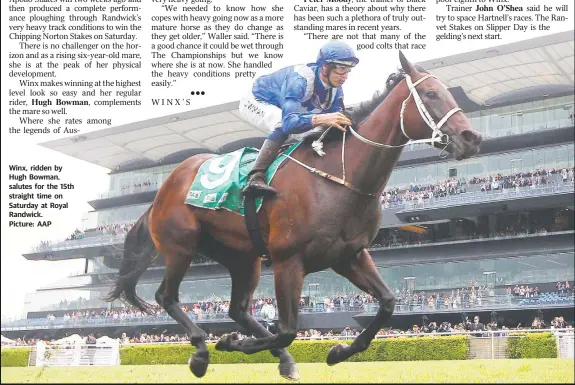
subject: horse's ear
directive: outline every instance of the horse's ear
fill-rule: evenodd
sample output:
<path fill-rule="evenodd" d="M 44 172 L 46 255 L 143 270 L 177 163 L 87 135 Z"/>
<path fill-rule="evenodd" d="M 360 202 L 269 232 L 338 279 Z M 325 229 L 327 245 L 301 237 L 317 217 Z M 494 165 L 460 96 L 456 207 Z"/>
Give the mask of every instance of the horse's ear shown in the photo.
<path fill-rule="evenodd" d="M 399 58 L 403 69 L 406 74 L 411 75 L 415 70 L 414 66 L 405 58 L 404 54 L 400 51 L 399 52 Z"/>

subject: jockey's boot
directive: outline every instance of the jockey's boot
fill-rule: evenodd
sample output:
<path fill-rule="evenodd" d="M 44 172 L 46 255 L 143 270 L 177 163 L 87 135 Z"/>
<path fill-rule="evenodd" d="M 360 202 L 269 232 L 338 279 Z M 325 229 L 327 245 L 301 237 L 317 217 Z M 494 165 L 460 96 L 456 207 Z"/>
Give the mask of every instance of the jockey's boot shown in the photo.
<path fill-rule="evenodd" d="M 274 160 L 282 144 L 268 139 L 266 139 L 261 148 L 252 170 L 249 172 L 247 185 L 243 190 L 243 194 L 250 194 L 254 196 L 269 196 L 274 195 L 278 192 L 274 188 L 268 185 L 266 181 L 266 170 Z"/>

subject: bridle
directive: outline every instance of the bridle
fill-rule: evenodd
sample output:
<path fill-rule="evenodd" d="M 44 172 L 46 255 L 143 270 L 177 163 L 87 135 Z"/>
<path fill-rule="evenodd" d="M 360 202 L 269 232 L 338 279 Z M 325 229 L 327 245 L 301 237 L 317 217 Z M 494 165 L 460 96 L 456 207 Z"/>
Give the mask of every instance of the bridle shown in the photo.
<path fill-rule="evenodd" d="M 402 107 L 400 113 L 400 126 L 403 134 L 409 141 L 402 145 L 388 145 L 372 141 L 362 136 L 358 133 L 350 126 L 350 131 L 356 138 L 365 143 L 377 147 L 397 148 L 412 144 L 427 143 L 434 144 L 438 143 L 445 146 L 440 155 L 441 156 L 451 142 L 448 135 L 441 132 L 442 126 L 456 113 L 463 110 L 460 107 L 453 107 L 437 124 L 428 111 L 417 91 L 416 87 L 421 83 L 429 78 L 433 78 L 437 79 L 437 77 L 431 74 L 425 75 L 414 83 L 412 81 L 410 75 L 406 74 L 405 79 L 410 93 L 406 99 L 402 102 Z M 404 115 L 408 100 L 412 96 L 422 119 L 432 129 L 432 136 L 428 139 L 424 139 L 414 140 L 407 135 L 404 125 Z"/>
<path fill-rule="evenodd" d="M 402 102 L 402 107 L 400 113 L 400 125 L 402 133 L 409 141 L 402 145 L 390 145 L 372 141 L 362 136 L 349 125 L 349 130 L 356 138 L 365 143 L 380 148 L 399 148 L 411 144 L 428 143 L 433 144 L 438 143 L 445 146 L 440 154 L 440 158 L 451 142 L 448 135 L 441 132 L 441 127 L 456 113 L 463 110 L 458 107 L 451 109 L 437 124 L 428 111 L 417 91 L 416 87 L 421 83 L 429 78 L 438 78 L 434 75 L 428 74 L 413 83 L 409 74 L 405 74 L 405 79 L 410 93 L 406 99 Z M 432 129 L 432 136 L 428 139 L 413 140 L 407 135 L 404 125 L 404 116 L 407 103 L 412 96 L 422 119 Z M 343 133 L 342 154 L 343 179 L 306 165 L 290 156 L 283 155 L 312 172 L 361 194 L 373 197 L 378 197 L 378 194 L 366 192 L 346 181 L 345 162 L 345 148 L 346 132 Z M 321 156 L 325 155 L 322 140 L 330 129 L 330 126 L 320 137 L 320 138 L 312 143 L 312 148 Z"/>

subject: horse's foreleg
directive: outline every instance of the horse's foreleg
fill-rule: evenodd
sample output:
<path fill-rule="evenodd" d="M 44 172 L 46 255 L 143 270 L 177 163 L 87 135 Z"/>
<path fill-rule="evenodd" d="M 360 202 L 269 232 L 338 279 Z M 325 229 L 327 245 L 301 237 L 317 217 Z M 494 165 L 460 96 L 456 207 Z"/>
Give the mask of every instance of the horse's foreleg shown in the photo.
<path fill-rule="evenodd" d="M 297 331 L 297 322 L 300 298 L 304 276 L 304 271 L 301 265 L 299 258 L 294 257 L 285 261 L 275 262 L 274 267 L 275 289 L 279 313 L 279 318 L 278 325 L 279 333 L 271 336 L 259 338 L 249 338 L 242 340 L 222 340 L 226 345 L 227 350 L 241 351 L 247 354 L 252 354 L 264 350 L 282 349 L 290 345 L 296 337 Z"/>
<path fill-rule="evenodd" d="M 385 283 L 382 279 L 374 264 L 371 256 L 367 250 L 363 249 L 351 260 L 346 261 L 336 266 L 332 267 L 335 272 L 345 277 L 358 288 L 371 295 L 379 301 L 379 309 L 376 315 L 366 329 L 355 339 L 351 345 L 338 344 L 331 349 L 327 358 L 327 365 L 333 365 L 343 361 L 355 354 L 366 350 L 377 333 L 391 316 L 395 308 L 396 299 L 392 291 Z"/>
<path fill-rule="evenodd" d="M 189 367 L 193 374 L 198 377 L 204 377 L 209 363 L 209 352 L 205 343 L 206 335 L 184 312 L 181 308 L 178 299 L 179 286 L 187 270 L 192 258 L 181 256 L 174 258 L 170 258 L 166 257 L 166 269 L 165 276 L 155 295 L 157 301 L 175 321 L 184 328 L 190 340 L 191 344 L 197 348 L 196 352 L 192 356 L 189 361 Z"/>
<path fill-rule="evenodd" d="M 259 282 L 261 270 L 261 264 L 260 259 L 255 259 L 253 263 L 248 263 L 237 266 L 230 270 L 232 281 L 232 289 L 229 313 L 231 318 L 258 338 L 274 336 L 251 315 L 251 302 L 253 297 L 253 293 Z M 289 379 L 297 380 L 299 377 L 295 361 L 286 348 L 269 351 L 276 357 L 280 358 L 280 375 Z M 229 339 L 219 341 L 215 349 L 222 350 L 228 350 L 229 343 Z"/>

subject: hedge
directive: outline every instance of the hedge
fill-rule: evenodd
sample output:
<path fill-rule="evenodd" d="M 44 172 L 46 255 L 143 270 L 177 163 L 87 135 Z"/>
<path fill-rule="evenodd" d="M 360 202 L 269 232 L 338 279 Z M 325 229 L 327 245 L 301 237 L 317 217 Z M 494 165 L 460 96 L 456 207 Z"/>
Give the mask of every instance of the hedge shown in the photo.
<path fill-rule="evenodd" d="M 1 367 L 24 367 L 28 366 L 28 361 L 30 352 L 30 348 L 11 348 L 7 349 L 1 349 Z"/>
<path fill-rule="evenodd" d="M 465 336 L 451 336 L 435 337 L 426 336 L 422 337 L 404 337 L 380 339 L 373 340 L 368 350 L 347 359 L 351 362 L 382 361 L 452 360 L 460 360 L 467 359 L 469 348 L 469 339 Z M 122 365 L 185 364 L 195 348 L 187 344 L 172 345 L 140 345 L 121 347 L 120 352 Z M 527 333 L 511 333 L 517 338 L 509 338 L 507 348 L 508 358 L 557 358 L 557 348 L 555 339 L 550 332 L 533 334 Z M 295 340 L 287 349 L 298 363 L 320 363 L 325 361 L 330 348 L 338 343 L 351 344 L 351 340 L 343 341 L 332 340 L 302 341 Z M 268 351 L 264 351 L 249 355 L 238 352 L 223 352 L 214 350 L 215 344 L 209 344 L 210 362 L 216 364 L 245 363 L 277 363 L 279 360 L 271 355 Z M 24 348 L 14 348 L 1 350 L 1 367 L 27 367 L 30 349 Z"/>
<path fill-rule="evenodd" d="M 515 338 L 508 338 L 508 354 L 509 358 L 557 358 L 557 348 L 556 341 L 551 332 L 546 332 L 544 333 L 535 333 L 531 334 L 523 333 L 512 333 L 511 336 L 518 336 Z"/>
<path fill-rule="evenodd" d="M 467 359 L 469 348 L 469 339 L 464 336 L 426 337 L 404 337 L 380 339 L 373 340 L 368 350 L 347 359 L 351 362 L 390 361 L 445 360 L 460 360 Z M 179 344 L 169 345 L 145 345 L 125 346 L 120 349 L 121 365 L 182 364 L 186 364 L 191 354 L 196 349 L 188 344 Z M 332 340 L 300 341 L 296 340 L 287 348 L 297 363 L 324 363 L 331 347 L 339 343 L 351 344 L 351 340 L 343 341 Z M 250 355 L 239 352 L 223 352 L 215 350 L 215 344 L 209 344 L 210 362 L 214 364 L 253 363 L 276 363 L 280 360 L 272 356 L 267 350 Z M 2 367 L 9 366 L 27 366 L 29 349 L 4 349 L 2 353 Z"/>
<path fill-rule="evenodd" d="M 388 361 L 444 360 L 459 360 L 467 358 L 469 347 L 468 339 L 464 336 L 452 336 L 448 337 L 426 337 L 390 338 L 374 340 L 366 351 L 348 358 L 349 362 Z M 194 348 L 187 344 L 182 345 L 155 345 L 122 347 L 121 352 L 121 361 L 123 365 L 176 364 L 182 364 L 187 362 Z M 331 347 L 339 343 L 349 344 L 353 341 L 320 340 L 316 341 L 295 341 L 287 348 L 297 363 L 317 363 L 324 362 Z M 239 352 L 222 352 L 214 349 L 215 345 L 211 343 L 208 347 L 210 354 L 210 362 L 215 364 L 246 363 L 276 363 L 280 360 L 272 356 L 267 350 L 250 355 Z"/>

